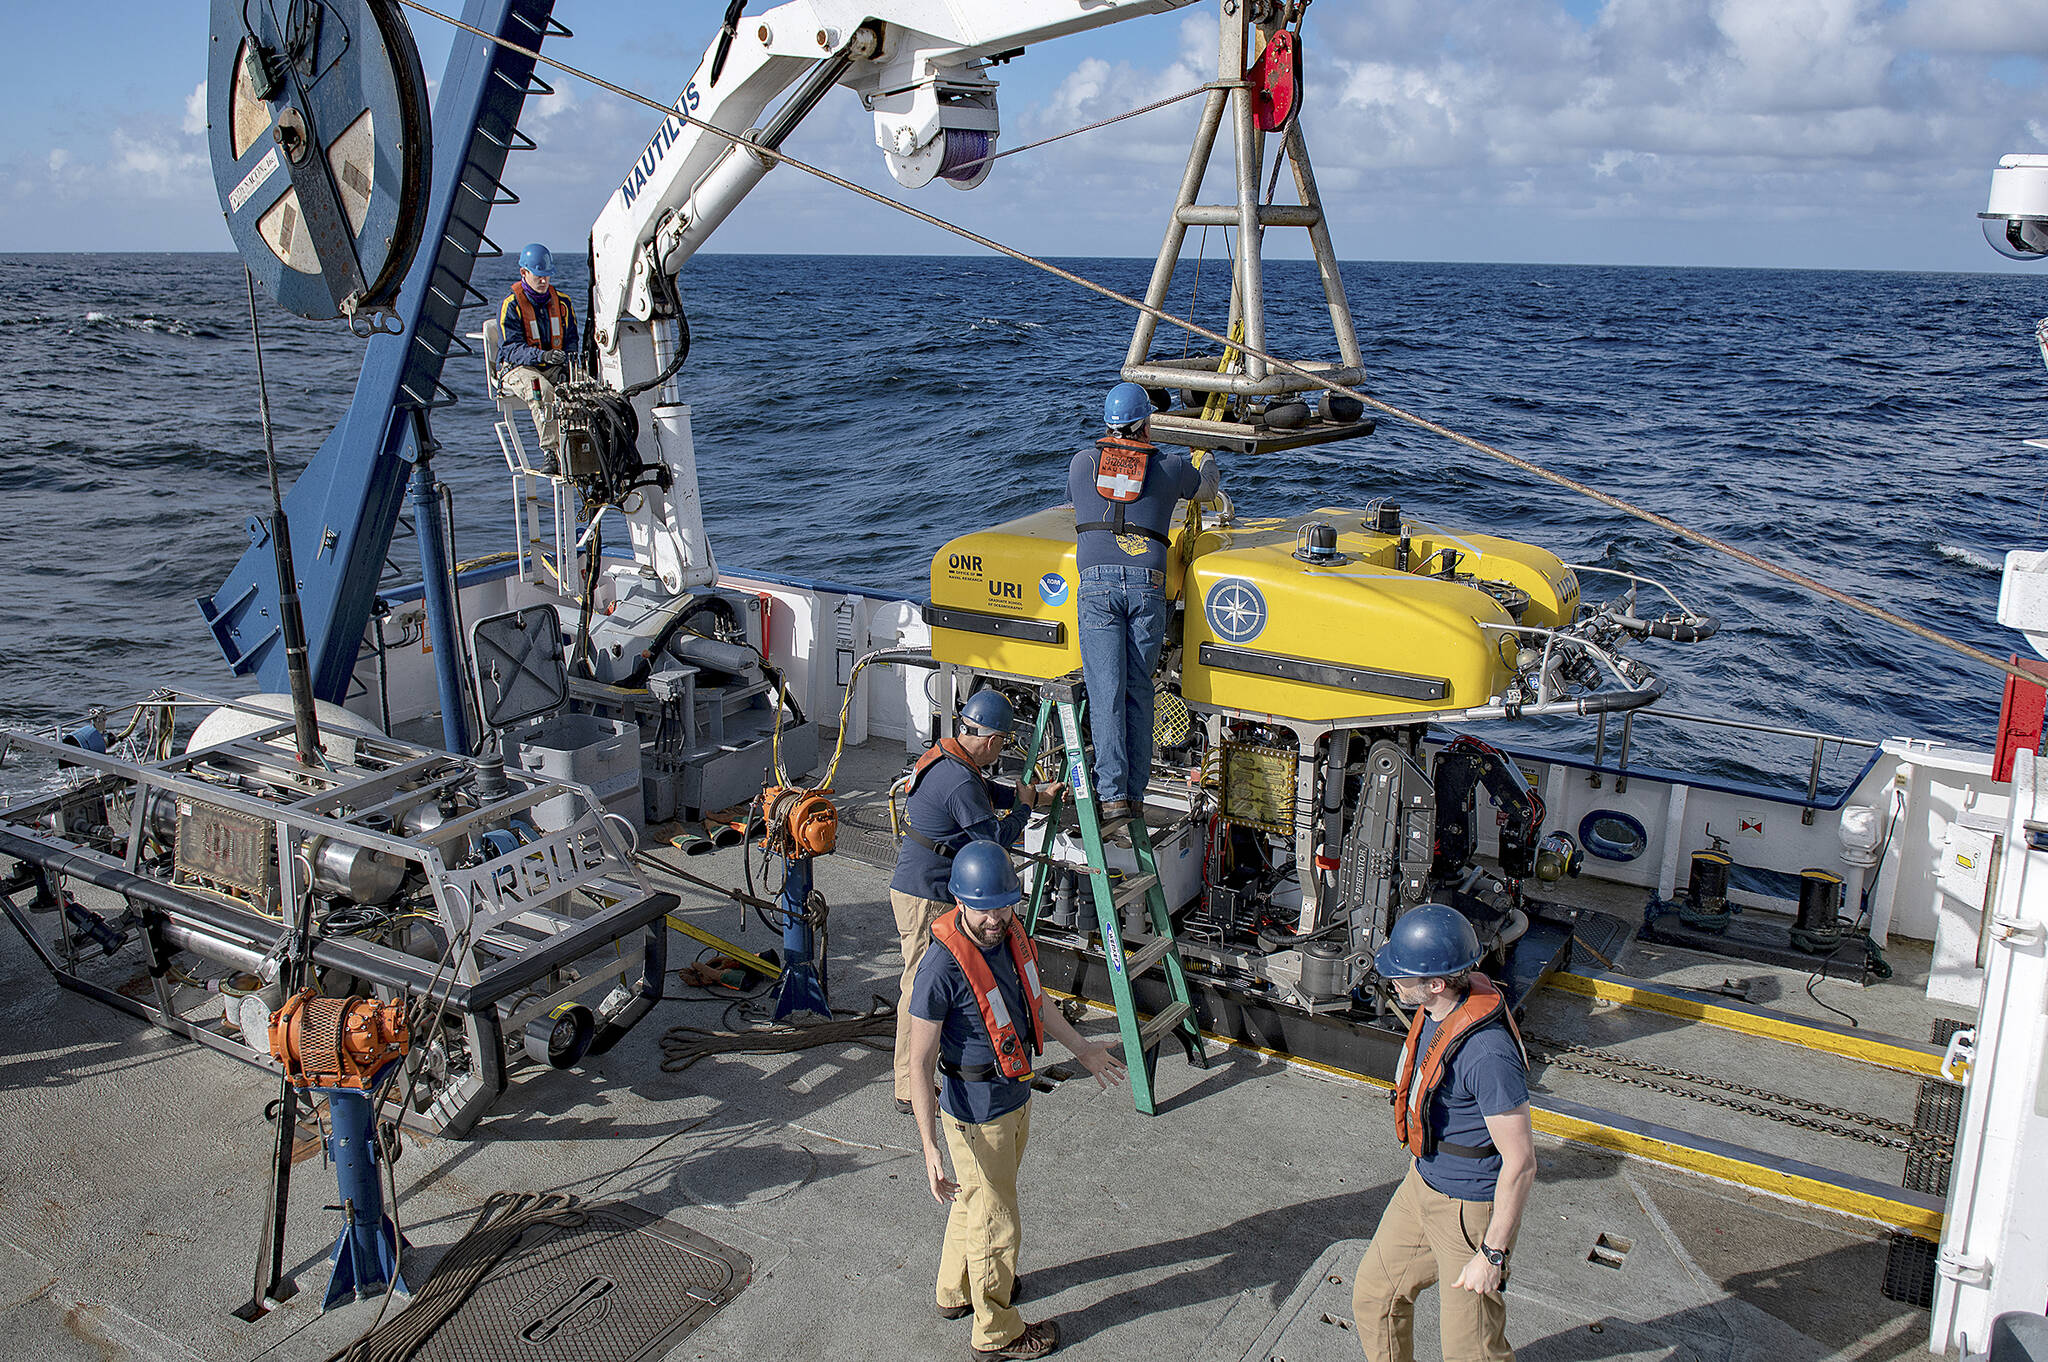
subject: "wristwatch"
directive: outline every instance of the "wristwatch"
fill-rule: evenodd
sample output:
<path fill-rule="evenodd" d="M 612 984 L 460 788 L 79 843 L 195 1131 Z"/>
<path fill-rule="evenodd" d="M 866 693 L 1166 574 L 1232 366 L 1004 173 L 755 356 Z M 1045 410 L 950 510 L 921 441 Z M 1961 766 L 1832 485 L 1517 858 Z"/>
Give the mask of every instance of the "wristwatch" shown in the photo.
<path fill-rule="evenodd" d="M 1478 1251 L 1492 1266 L 1505 1270 L 1507 1266 L 1509 1257 L 1509 1251 L 1504 1249 L 1495 1249 L 1482 1243 Z"/>

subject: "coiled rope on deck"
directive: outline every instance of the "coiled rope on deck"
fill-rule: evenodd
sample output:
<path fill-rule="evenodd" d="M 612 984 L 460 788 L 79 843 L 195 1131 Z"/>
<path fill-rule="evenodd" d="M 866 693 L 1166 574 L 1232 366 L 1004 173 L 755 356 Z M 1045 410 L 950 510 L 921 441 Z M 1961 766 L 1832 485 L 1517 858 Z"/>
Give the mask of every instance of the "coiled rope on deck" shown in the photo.
<path fill-rule="evenodd" d="M 654 99 L 500 37 L 413 0 L 399 0 L 402 5 L 703 131 L 757 156 L 794 169 L 1224 347 L 1259 358 L 1270 367 L 1303 379 L 1320 389 L 1355 398 L 1368 407 L 1618 511 L 1946 649 L 1998 673 L 2039 685 L 2039 677 L 1986 651 L 1610 493 L 1346 385 L 1336 384 L 1318 373 L 1169 312 L 791 156 Z"/>
<path fill-rule="evenodd" d="M 873 998 L 874 1006 L 866 1013 L 805 1026 L 778 1026 L 746 1031 L 716 1031 L 690 1026 L 675 1026 L 661 1037 L 662 1060 L 659 1065 L 664 1072 L 682 1072 L 704 1058 L 726 1054 L 786 1054 L 822 1046 L 855 1043 L 876 1050 L 893 1049 L 897 1013 L 895 1005 L 877 995 Z"/>

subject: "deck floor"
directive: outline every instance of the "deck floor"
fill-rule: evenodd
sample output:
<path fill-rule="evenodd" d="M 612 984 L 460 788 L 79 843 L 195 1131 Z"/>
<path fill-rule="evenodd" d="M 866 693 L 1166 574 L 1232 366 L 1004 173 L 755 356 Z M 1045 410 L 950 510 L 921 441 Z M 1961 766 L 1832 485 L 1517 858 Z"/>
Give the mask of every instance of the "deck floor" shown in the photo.
<path fill-rule="evenodd" d="M 660 1037 L 669 1025 L 719 1026 L 731 1003 L 724 999 L 667 1001 L 613 1052 L 575 1072 L 519 1071 L 512 1091 L 466 1140 L 411 1138 L 396 1170 L 412 1271 L 423 1274 L 493 1191 L 554 1189 L 635 1203 L 752 1255 L 754 1283 L 670 1355 L 673 1359 L 966 1357 L 966 1326 L 934 1317 L 931 1280 L 944 1215 L 925 1190 L 914 1129 L 892 1104 L 886 1055 L 860 1046 L 705 1061 L 681 1075 L 661 1071 Z M 266 1074 L 57 989 L 12 931 L 0 927 L 0 1141 L 14 1154 L 0 1174 L 0 1353 L 35 1358 L 323 1358 L 370 1321 L 373 1304 L 318 1312 L 337 1215 L 321 1209 L 334 1185 L 317 1157 L 298 1165 L 288 1252 L 302 1294 L 253 1325 L 227 1313 L 248 1297 L 270 1143 L 260 1111 L 275 1089 Z M 1084 1079 L 1036 1097 L 1023 1188 L 1030 1318 L 1059 1316 L 1072 1358 L 1311 1361 L 1359 1356 L 1348 1322 L 1350 1272 L 1405 1164 L 1380 1089 L 1233 1049 L 1202 1073 L 1171 1057 L 1161 1062 L 1162 1114 L 1149 1120 Z M 1879 1228 L 1719 1183 L 1539 1136 L 1540 1177 L 1509 1285 L 1510 1335 L 1522 1357 L 1542 1362 L 1645 1357 L 1790 1362 L 1830 1356 L 1879 1361 L 1924 1353 L 1927 1314 L 1879 1295 L 1886 1246 Z M 833 906 L 831 988 L 842 1009 L 893 987 L 896 955 L 884 873 L 843 855 L 820 865 L 819 885 Z M 1770 1085 L 1796 1080 L 1771 1045 L 1661 1022 L 1627 1041 L 1691 1066 L 1731 1065 Z M 1536 1010 L 1544 1034 L 1609 1041 L 1612 1022 L 1582 998 L 1544 997 Z M 1617 964 L 1665 978 L 1766 972 L 1634 947 Z M 768 944 L 758 925 L 741 935 L 735 910 L 685 892 L 687 916 L 755 948 Z M 875 746 L 849 755 L 841 789 L 874 791 L 901 757 Z M 1630 1245 L 1618 1269 L 1588 1258 L 1599 1235 Z M 1435 1317 L 1426 1297 L 1418 1324 L 1418 1355 L 1435 1354 Z M 739 873 L 730 853 L 691 865 L 718 878 Z"/>

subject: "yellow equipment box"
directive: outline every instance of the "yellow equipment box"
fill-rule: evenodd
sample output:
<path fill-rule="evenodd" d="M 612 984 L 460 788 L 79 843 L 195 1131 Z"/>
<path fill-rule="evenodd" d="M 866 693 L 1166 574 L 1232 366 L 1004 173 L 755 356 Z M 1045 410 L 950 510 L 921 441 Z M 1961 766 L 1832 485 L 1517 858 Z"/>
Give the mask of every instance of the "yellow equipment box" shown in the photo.
<path fill-rule="evenodd" d="M 1518 657 L 1513 627 L 1559 627 L 1575 618 L 1579 597 L 1575 575 L 1546 550 L 1496 536 L 1454 533 L 1409 520 L 1408 569 L 1399 568 L 1399 536 L 1377 532 L 1359 511 L 1327 507 L 1300 517 L 1246 520 L 1202 531 L 1195 543 L 1182 622 L 1181 693 L 1192 705 L 1311 722 L 1455 709 L 1486 704 L 1507 686 Z M 933 559 L 930 611 L 934 654 L 940 661 L 1022 678 L 1049 679 L 1078 669 L 1075 548 L 1071 507 L 1054 507 L 950 542 Z M 1303 528 L 1318 521 L 1334 529 L 1335 545 L 1313 562 L 1296 553 Z M 1180 596 L 1183 530 L 1177 517 L 1169 553 L 1168 595 Z M 1453 576 L 1441 572 L 1455 553 Z"/>

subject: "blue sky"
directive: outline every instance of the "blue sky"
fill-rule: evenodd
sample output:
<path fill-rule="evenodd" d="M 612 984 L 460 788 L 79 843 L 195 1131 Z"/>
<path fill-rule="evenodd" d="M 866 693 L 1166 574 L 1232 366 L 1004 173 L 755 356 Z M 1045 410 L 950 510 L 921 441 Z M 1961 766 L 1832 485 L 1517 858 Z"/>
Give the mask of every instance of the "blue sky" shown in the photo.
<path fill-rule="evenodd" d="M 1997 270 L 1974 219 L 1999 154 L 2048 148 L 2048 0 L 1315 0 L 1307 22 L 1308 96 L 1304 120 L 1340 254 L 1347 258 Z M 0 155 L 0 250 L 227 250 L 202 132 L 206 5 L 121 1 L 10 7 L 16 63 L 0 97 L 9 133 Z M 975 192 L 898 190 L 879 163 L 868 119 L 849 93 L 834 93 L 786 149 L 1027 250 L 1055 255 L 1152 254 L 1191 131 L 1192 102 L 1002 163 Z M 1185 89 L 1211 74 L 1215 0 L 1043 45 L 1000 70 L 1005 145 L 1014 145 Z M 647 111 L 563 78 L 560 97 L 534 102 L 526 126 L 543 148 L 514 162 L 511 185 L 526 201 L 493 217 L 493 237 L 574 246 L 656 121 Z M 667 101 L 694 65 L 724 8 L 711 0 L 562 0 L 557 14 L 577 35 L 549 46 L 555 56 Z M 963 244 L 788 170 L 776 170 L 723 228 L 710 250 L 944 253 Z M 430 79 L 438 79 L 451 39 L 441 24 L 413 15 Z"/>

